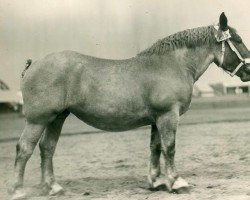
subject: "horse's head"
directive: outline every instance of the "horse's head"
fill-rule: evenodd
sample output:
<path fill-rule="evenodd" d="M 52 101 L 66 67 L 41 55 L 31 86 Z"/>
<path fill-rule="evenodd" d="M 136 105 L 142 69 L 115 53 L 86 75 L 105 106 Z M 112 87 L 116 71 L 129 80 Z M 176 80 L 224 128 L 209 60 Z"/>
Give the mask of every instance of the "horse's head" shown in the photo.
<path fill-rule="evenodd" d="M 236 30 L 228 26 L 227 22 L 227 18 L 223 12 L 220 16 L 219 23 L 219 25 L 214 27 L 215 29 L 215 35 L 218 49 L 219 49 L 218 53 L 215 56 L 215 63 L 222 68 L 232 76 L 237 75 L 243 81 L 250 81 L 250 53 L 249 51 L 244 44 L 241 38 L 237 33 Z"/>

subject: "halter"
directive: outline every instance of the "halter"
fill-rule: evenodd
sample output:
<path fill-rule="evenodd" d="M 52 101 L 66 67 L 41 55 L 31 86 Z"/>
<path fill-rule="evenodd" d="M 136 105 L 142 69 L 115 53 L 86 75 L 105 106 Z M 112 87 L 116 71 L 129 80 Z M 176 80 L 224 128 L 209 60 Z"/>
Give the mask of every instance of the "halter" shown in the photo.
<path fill-rule="evenodd" d="M 235 52 L 235 53 L 241 62 L 238 65 L 234 70 L 233 72 L 226 71 L 232 78 L 237 72 L 240 68 L 246 64 L 250 64 L 250 58 L 242 58 L 241 54 L 239 52 L 235 47 L 231 41 L 231 39 L 230 41 L 231 36 L 229 32 L 229 30 L 222 32 L 222 36 L 218 37 L 217 33 L 215 36 L 217 41 L 218 42 L 222 42 L 222 48 L 221 53 L 222 53 L 221 57 L 221 61 L 219 66 L 221 67 L 223 63 L 224 59 L 225 49 L 225 42 L 227 42 L 232 51 Z M 214 27 L 218 32 L 219 27 L 218 26 L 214 26 Z"/>

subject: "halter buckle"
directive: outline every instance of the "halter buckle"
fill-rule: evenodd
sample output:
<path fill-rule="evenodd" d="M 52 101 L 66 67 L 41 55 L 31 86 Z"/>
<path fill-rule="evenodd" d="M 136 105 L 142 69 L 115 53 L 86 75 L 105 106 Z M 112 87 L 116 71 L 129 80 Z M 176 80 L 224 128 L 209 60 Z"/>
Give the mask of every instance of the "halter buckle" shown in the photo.
<path fill-rule="evenodd" d="M 229 30 L 223 31 L 221 31 L 221 35 L 218 35 L 219 26 L 215 26 L 213 27 L 217 30 L 217 34 L 216 32 L 215 37 L 218 43 L 219 42 L 225 41 L 230 38 L 231 38 L 231 34 L 230 34 Z"/>

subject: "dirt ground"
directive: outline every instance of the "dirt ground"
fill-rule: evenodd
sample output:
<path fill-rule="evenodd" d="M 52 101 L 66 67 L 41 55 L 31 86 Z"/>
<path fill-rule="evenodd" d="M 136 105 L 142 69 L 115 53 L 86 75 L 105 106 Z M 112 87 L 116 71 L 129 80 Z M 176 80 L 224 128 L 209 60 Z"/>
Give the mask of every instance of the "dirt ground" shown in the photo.
<path fill-rule="evenodd" d="M 177 200 L 209 200 L 218 199 L 243 200 L 250 199 L 250 108 L 239 108 L 237 109 L 222 109 L 191 111 L 183 117 L 183 121 L 178 130 L 176 153 L 176 164 L 180 175 L 188 181 L 192 187 L 190 194 L 170 194 L 164 191 L 149 191 L 147 181 L 150 131 L 149 127 L 120 133 L 102 132 L 87 126 L 72 116 L 68 119 L 63 129 L 63 134 L 59 141 L 54 159 L 54 167 L 57 180 L 66 190 L 64 196 L 50 197 L 42 195 L 38 185 L 40 178 L 40 161 L 39 152 L 37 147 L 26 168 L 25 185 L 30 199 L 39 200 L 53 199 L 64 200 L 113 199 L 117 200 L 128 199 L 149 199 L 156 200 L 160 199 Z M 14 114 L 0 117 L 0 200 L 10 199 L 7 188 L 12 179 L 16 140 L 23 127 L 24 119 Z"/>

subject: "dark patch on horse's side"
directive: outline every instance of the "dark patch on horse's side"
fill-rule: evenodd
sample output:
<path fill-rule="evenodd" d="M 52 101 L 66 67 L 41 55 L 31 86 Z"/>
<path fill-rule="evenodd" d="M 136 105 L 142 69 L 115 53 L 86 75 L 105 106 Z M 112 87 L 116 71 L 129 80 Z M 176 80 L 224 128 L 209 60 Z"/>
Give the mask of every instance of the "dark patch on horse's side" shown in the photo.
<path fill-rule="evenodd" d="M 26 71 L 30 66 L 32 62 L 32 61 L 33 60 L 30 59 L 26 60 L 26 63 L 25 68 L 21 75 L 22 79 L 24 76 Z"/>

